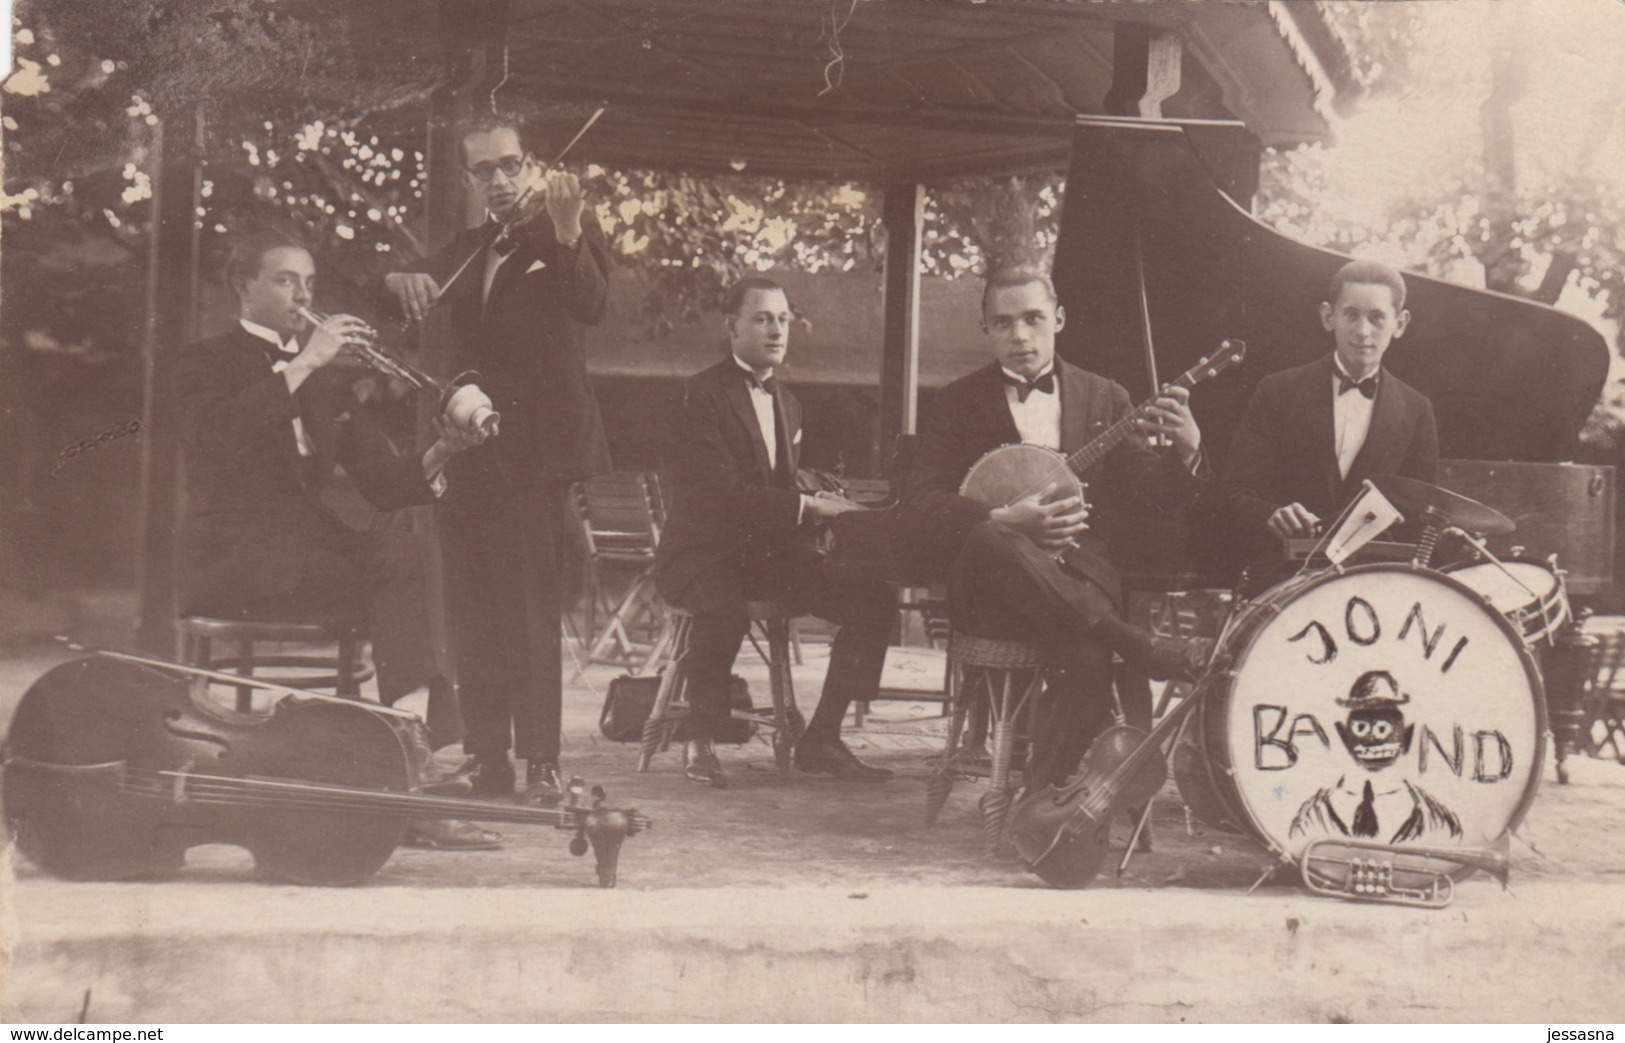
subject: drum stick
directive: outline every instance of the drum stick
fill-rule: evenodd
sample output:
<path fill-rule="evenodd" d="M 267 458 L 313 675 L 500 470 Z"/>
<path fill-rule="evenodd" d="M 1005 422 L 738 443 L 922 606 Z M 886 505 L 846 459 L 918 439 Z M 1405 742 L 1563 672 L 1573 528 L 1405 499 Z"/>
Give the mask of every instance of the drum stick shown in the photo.
<path fill-rule="evenodd" d="M 1462 539 L 1490 561 L 1504 575 L 1527 593 L 1534 597 L 1540 597 L 1542 593 L 1531 588 L 1505 567 L 1505 564 L 1488 549 L 1486 541 L 1475 537 L 1458 527 L 1452 526 L 1445 529 L 1441 535 L 1455 535 Z"/>

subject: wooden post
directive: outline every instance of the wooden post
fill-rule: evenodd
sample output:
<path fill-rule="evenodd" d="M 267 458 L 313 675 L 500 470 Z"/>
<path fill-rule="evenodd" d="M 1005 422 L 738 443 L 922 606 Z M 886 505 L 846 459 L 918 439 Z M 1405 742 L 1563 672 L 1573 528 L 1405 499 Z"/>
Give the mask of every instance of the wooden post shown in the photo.
<path fill-rule="evenodd" d="M 173 357 L 182 346 L 195 338 L 198 303 L 198 237 L 196 212 L 200 199 L 204 120 L 200 105 L 190 112 L 169 113 L 154 126 L 152 154 L 155 158 L 147 266 L 146 318 L 142 349 L 143 390 L 138 529 L 141 552 L 138 573 L 139 608 L 133 637 L 139 649 L 166 657 L 175 653 L 175 538 L 181 511 L 180 459 L 171 410 L 164 408 Z"/>
<path fill-rule="evenodd" d="M 489 92 L 500 74 L 502 50 L 506 39 L 507 9 L 506 3 L 480 3 L 473 0 L 442 0 L 440 7 L 440 35 L 450 63 L 465 63 L 464 75 L 455 87 L 441 90 L 432 97 L 425 133 L 426 179 L 424 202 L 430 253 L 444 249 L 470 224 L 457 127 L 474 113 L 477 95 Z M 430 627 L 439 666 L 446 677 L 455 681 L 455 665 L 446 613 L 444 570 L 440 554 L 433 508 L 414 510 L 413 530 L 427 535 L 431 546 L 426 590 L 430 616 Z M 452 328 L 449 309 L 442 309 L 420 328 L 420 347 L 428 351 L 429 371 L 448 378 Z M 418 435 L 423 446 L 433 438 L 432 422 L 440 403 L 425 395 L 418 402 Z"/>
<path fill-rule="evenodd" d="M 899 434 L 914 434 L 917 424 L 919 358 L 920 266 L 924 201 L 924 186 L 910 181 L 888 184 L 884 190 L 882 216 L 887 232 L 884 291 L 883 350 L 881 372 L 881 402 L 879 442 L 874 448 L 875 474 L 882 474 Z"/>
<path fill-rule="evenodd" d="M 1103 106 L 1107 114 L 1157 119 L 1162 117 L 1162 103 L 1177 93 L 1181 86 L 1182 44 L 1178 33 L 1156 30 L 1141 24 L 1118 22 L 1114 27 L 1112 84 L 1105 97 Z"/>

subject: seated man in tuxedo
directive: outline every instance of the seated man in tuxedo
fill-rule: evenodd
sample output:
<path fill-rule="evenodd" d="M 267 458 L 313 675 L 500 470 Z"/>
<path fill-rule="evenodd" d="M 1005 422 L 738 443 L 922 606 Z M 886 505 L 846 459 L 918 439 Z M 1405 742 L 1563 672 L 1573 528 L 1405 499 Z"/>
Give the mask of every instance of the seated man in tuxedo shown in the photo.
<path fill-rule="evenodd" d="M 1333 336 L 1333 352 L 1314 362 L 1268 375 L 1261 381 L 1238 428 L 1219 487 L 1229 531 L 1253 573 L 1247 586 L 1260 589 L 1282 575 L 1281 539 L 1317 537 L 1360 490 L 1365 478 L 1392 473 L 1434 483 L 1438 469 L 1438 441 L 1432 405 L 1426 397 L 1381 367 L 1391 342 L 1401 337 L 1409 321 L 1404 280 L 1397 268 L 1363 259 L 1345 264 L 1335 275 L 1320 309 L 1322 325 Z"/>
<path fill-rule="evenodd" d="M 675 499 L 656 557 L 656 579 L 662 598 L 693 613 L 688 666 L 689 729 L 694 737 L 686 749 L 686 778 L 712 787 L 726 784 L 712 744 L 718 724 L 728 717 L 731 668 L 749 625 L 745 603 L 750 600 L 786 601 L 839 624 L 819 705 L 793 755 L 798 770 L 858 781 L 882 781 L 894 773 L 861 763 L 840 739 L 841 723 L 852 700 L 872 700 L 877 690 L 896 613 L 894 592 L 882 582 L 838 582 L 824 578 L 809 530 L 814 522 L 858 507 L 840 496 L 798 493 L 796 477 L 801 435 L 800 403 L 773 376 L 786 354 L 791 314 L 784 290 L 767 278 L 746 277 L 729 290 L 723 307 L 729 356 L 688 380 L 666 455 Z"/>
<path fill-rule="evenodd" d="M 429 723 L 412 734 L 426 779 L 432 766 L 431 749 L 461 739 L 461 721 L 452 691 L 438 672 L 428 623 L 424 546 L 409 533 L 353 531 L 319 498 L 340 465 L 373 507 L 386 511 L 435 500 L 444 464 L 478 439 L 437 418 L 438 439 L 421 455 L 397 456 L 387 437 L 372 423 L 351 388 L 356 372 L 332 365 L 347 345 L 364 341 L 366 325 L 352 316 L 336 315 L 313 327 L 300 312 L 312 302 L 316 275 L 311 253 L 290 232 L 263 228 L 237 237 L 225 273 L 239 301 L 240 319 L 230 330 L 186 347 L 177 360 L 172 391 L 186 465 L 187 506 L 178 553 L 179 607 L 183 613 L 238 619 L 365 623 L 371 638 L 381 701 L 415 712 Z M 413 826 L 418 842 L 434 847 L 498 847 L 499 835 L 462 823 L 424 821 Z"/>
<path fill-rule="evenodd" d="M 1052 486 L 1011 504 L 991 506 L 957 494 L 967 473 L 983 454 L 1002 445 L 1024 441 L 1071 454 L 1132 410 L 1128 394 L 1120 385 L 1055 358 L 1055 336 L 1066 320 L 1049 277 L 1037 268 L 1015 267 L 993 272 L 984 288 L 982 324 L 994 361 L 938 392 L 918 445 L 903 504 L 942 559 L 951 561 L 950 608 L 955 628 L 970 634 L 1041 641 L 1051 646 L 1052 671 L 1039 713 L 1028 771 L 1029 788 L 1064 781 L 1111 713 L 1112 653 L 1151 678 L 1193 680 L 1203 671 L 1212 642 L 1157 638 L 1124 620 L 1121 583 L 1104 540 L 1088 524 L 1090 509 L 1074 496 L 1060 496 Z M 1140 423 L 1147 435 L 1167 435 L 1173 450 L 1159 455 L 1134 435 L 1119 443 L 1096 468 L 1085 474 L 1091 501 L 1104 511 L 1170 505 L 1195 492 L 1208 477 L 1200 454 L 1200 432 L 1187 406 L 1188 390 L 1170 386 Z"/>

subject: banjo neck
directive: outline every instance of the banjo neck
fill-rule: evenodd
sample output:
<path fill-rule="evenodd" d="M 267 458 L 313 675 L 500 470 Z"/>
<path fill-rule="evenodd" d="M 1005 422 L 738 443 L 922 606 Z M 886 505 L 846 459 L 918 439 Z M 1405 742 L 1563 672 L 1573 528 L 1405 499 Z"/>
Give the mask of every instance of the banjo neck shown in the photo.
<path fill-rule="evenodd" d="M 1138 421 L 1147 414 L 1156 401 L 1154 397 L 1141 403 L 1081 448 L 1067 458 L 1067 463 L 1074 473 L 1081 474 L 1100 463 L 1120 443 L 1138 429 Z M 1212 378 L 1245 358 L 1246 344 L 1238 339 L 1227 339 L 1221 342 L 1220 351 L 1214 356 L 1202 358 L 1197 364 L 1180 375 L 1173 383 L 1188 390 L 1197 384 Z"/>

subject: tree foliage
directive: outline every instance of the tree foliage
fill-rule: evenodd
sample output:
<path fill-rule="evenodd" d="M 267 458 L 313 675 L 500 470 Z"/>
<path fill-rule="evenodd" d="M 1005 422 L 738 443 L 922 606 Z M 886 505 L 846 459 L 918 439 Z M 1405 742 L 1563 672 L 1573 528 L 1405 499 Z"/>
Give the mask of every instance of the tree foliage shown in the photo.
<path fill-rule="evenodd" d="M 1287 235 L 1347 252 L 1373 254 L 1431 275 L 1563 307 L 1618 329 L 1625 325 L 1625 213 L 1625 178 L 1616 162 L 1621 150 L 1613 119 L 1625 97 L 1625 75 L 1616 64 L 1584 61 L 1588 48 L 1606 56 L 1608 43 L 1585 39 L 1586 22 L 1565 40 L 1553 22 L 1523 20 L 1515 7 L 1352 3 L 1327 5 L 1355 51 L 1355 66 L 1371 71 L 1366 111 L 1349 119 L 1338 147 L 1312 145 L 1265 155 L 1258 215 Z M 1582 435 L 1595 444 L 1618 445 L 1625 430 L 1625 413 L 1609 394 Z M 1563 70 L 1534 62 L 1547 48 L 1566 52 L 1585 77 L 1572 85 L 1555 82 Z"/>

